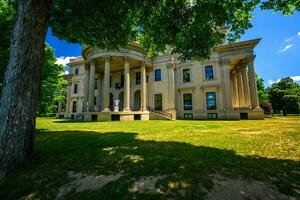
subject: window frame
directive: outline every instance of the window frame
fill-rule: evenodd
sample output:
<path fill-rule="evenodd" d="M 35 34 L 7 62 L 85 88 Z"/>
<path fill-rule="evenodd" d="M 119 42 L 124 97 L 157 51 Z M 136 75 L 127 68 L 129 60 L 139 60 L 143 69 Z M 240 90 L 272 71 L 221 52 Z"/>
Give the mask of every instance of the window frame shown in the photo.
<path fill-rule="evenodd" d="M 214 91 L 210 92 L 206 92 L 206 109 L 209 110 L 216 110 L 217 108 L 217 93 Z M 209 103 L 210 105 L 209 101 L 212 100 L 214 101 L 214 106 L 210 106 Z M 212 99 L 207 98 L 209 97 L 209 94 L 213 94 L 214 96 L 214 98 Z"/>
<path fill-rule="evenodd" d="M 182 97 L 183 99 L 183 110 L 187 111 L 192 110 L 193 110 L 193 97 L 192 93 L 184 93 Z M 190 100 L 188 100 L 192 102 L 191 103 L 190 107 L 186 107 L 185 104 L 186 106 L 185 101 L 188 101 L 185 99 L 185 95 L 186 96 L 189 95 L 190 96 Z"/>
<path fill-rule="evenodd" d="M 79 69 L 77 68 L 75 68 L 75 75 L 78 75 L 79 73 Z"/>
<path fill-rule="evenodd" d="M 213 65 L 206 65 L 204 68 L 204 72 L 205 80 L 207 81 L 214 80 L 214 69 Z M 207 69 L 211 69 L 211 77 L 207 75 Z"/>
<path fill-rule="evenodd" d="M 190 83 L 191 81 L 191 69 L 189 68 L 186 68 L 182 69 L 182 82 L 185 83 Z M 185 71 L 188 71 L 189 72 L 189 76 L 188 80 L 185 80 Z"/>
<path fill-rule="evenodd" d="M 162 78 L 162 72 L 160 68 L 159 69 L 155 69 L 154 72 L 154 78 L 155 82 L 160 81 L 162 80 L 161 76 Z M 159 76 L 157 76 L 157 72 L 159 72 Z"/>
<path fill-rule="evenodd" d="M 73 90 L 73 94 L 78 94 L 78 84 L 76 83 L 75 82 Z"/>
<path fill-rule="evenodd" d="M 76 113 L 77 111 L 77 101 L 73 101 L 72 104 L 72 113 Z"/>
<path fill-rule="evenodd" d="M 163 95 L 160 93 L 156 94 L 154 94 L 154 107 L 155 111 L 162 111 L 163 109 Z M 160 102 L 161 100 L 160 105 L 160 107 L 158 107 L 157 102 L 158 99 L 156 98 L 160 96 Z"/>

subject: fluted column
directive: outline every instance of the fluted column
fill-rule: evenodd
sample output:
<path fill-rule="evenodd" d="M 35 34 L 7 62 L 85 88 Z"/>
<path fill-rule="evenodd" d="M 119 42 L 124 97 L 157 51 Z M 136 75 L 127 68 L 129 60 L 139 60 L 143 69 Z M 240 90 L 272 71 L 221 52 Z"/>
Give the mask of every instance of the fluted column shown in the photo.
<path fill-rule="evenodd" d="M 167 63 L 168 73 L 168 90 L 169 96 L 168 94 L 169 98 L 169 109 L 170 111 L 174 111 L 175 109 L 175 78 L 174 73 L 175 67 L 175 63 L 169 63 L 168 65 Z"/>
<path fill-rule="evenodd" d="M 225 100 L 225 109 L 229 110 L 232 109 L 232 96 L 230 80 L 230 70 L 228 60 L 224 60 L 223 59 L 222 64 L 223 81 Z"/>
<path fill-rule="evenodd" d="M 237 73 L 237 77 L 238 89 L 239 107 L 245 107 L 244 96 L 244 94 L 243 82 L 241 70 L 240 67 Z"/>
<path fill-rule="evenodd" d="M 243 83 L 244 95 L 244 99 L 245 107 L 248 107 L 248 109 L 251 105 L 250 95 L 249 86 L 249 81 L 248 79 L 246 66 L 242 66 L 241 72 L 242 74 Z"/>
<path fill-rule="evenodd" d="M 110 90 L 110 61 L 110 56 L 106 56 L 105 58 L 104 75 L 104 88 L 103 95 L 104 93 L 103 106 L 103 112 L 109 112 L 110 110 L 109 106 Z"/>
<path fill-rule="evenodd" d="M 124 59 L 124 107 L 123 111 L 130 111 L 130 65 L 129 60 L 126 56 Z"/>
<path fill-rule="evenodd" d="M 96 99 L 97 111 L 100 111 L 101 109 L 101 92 L 102 94 L 101 89 L 101 76 L 102 75 L 98 74 L 97 85 L 97 95 Z"/>
<path fill-rule="evenodd" d="M 234 70 L 233 75 L 233 88 L 234 94 L 233 96 L 235 104 L 234 107 L 239 107 L 239 102 L 238 89 L 237 74 Z"/>
<path fill-rule="evenodd" d="M 147 110 L 146 99 L 146 94 L 147 96 L 146 91 L 146 67 L 145 63 L 142 63 L 141 68 L 141 111 L 145 111 Z"/>
<path fill-rule="evenodd" d="M 70 81 L 68 82 L 67 91 L 67 96 L 66 111 L 68 113 L 70 113 L 70 108 L 71 104 L 70 106 L 71 100 L 71 90 L 72 82 Z"/>
<path fill-rule="evenodd" d="M 89 92 L 89 84 L 90 68 L 89 66 L 86 62 L 85 67 L 85 71 L 84 86 L 84 100 L 83 111 L 87 111 L 88 109 L 88 104 L 89 94 L 88 96 Z"/>
<path fill-rule="evenodd" d="M 89 85 L 89 98 L 88 103 L 89 107 L 89 111 L 94 111 L 94 103 L 95 87 L 95 62 L 93 61 L 92 60 L 90 64 L 90 68 Z"/>
<path fill-rule="evenodd" d="M 248 59 L 248 69 L 249 83 L 250 91 L 251 103 L 252 109 L 256 109 L 261 107 L 259 107 L 259 102 L 257 88 L 255 73 L 254 66 L 254 60 L 255 56 L 249 56 Z"/>

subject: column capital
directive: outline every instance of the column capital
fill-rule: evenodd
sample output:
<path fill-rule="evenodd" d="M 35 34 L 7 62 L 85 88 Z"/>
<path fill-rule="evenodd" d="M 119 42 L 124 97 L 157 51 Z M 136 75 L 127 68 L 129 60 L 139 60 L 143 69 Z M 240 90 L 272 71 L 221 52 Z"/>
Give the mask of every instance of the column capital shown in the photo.
<path fill-rule="evenodd" d="M 247 63 L 252 62 L 254 62 L 256 56 L 253 54 L 251 55 L 250 55 L 246 57 L 246 61 Z"/>
<path fill-rule="evenodd" d="M 140 61 L 140 66 L 142 67 L 146 67 L 146 62 L 144 61 Z"/>
<path fill-rule="evenodd" d="M 103 56 L 105 60 L 105 62 L 110 62 L 112 59 L 111 55 L 105 55 Z"/>
<path fill-rule="evenodd" d="M 129 62 L 130 56 L 123 56 L 124 62 Z"/>
<path fill-rule="evenodd" d="M 172 69 L 175 70 L 175 65 L 176 67 L 175 63 L 167 63 L 166 65 L 168 69 Z"/>

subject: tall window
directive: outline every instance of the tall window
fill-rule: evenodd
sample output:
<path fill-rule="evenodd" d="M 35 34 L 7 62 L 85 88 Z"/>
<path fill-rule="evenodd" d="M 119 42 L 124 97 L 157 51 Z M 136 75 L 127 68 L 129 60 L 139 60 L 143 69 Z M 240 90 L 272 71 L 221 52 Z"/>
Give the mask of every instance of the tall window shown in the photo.
<path fill-rule="evenodd" d="M 110 89 L 112 86 L 112 76 L 110 76 Z"/>
<path fill-rule="evenodd" d="M 78 75 L 79 73 L 79 69 L 77 67 L 75 70 L 75 75 Z"/>
<path fill-rule="evenodd" d="M 77 109 L 77 102 L 75 101 L 73 101 L 72 108 L 72 112 L 75 113 Z"/>
<path fill-rule="evenodd" d="M 190 70 L 191 69 L 183 69 L 183 82 L 190 82 L 191 81 Z"/>
<path fill-rule="evenodd" d="M 213 72 L 213 66 L 205 66 L 205 79 L 208 80 L 213 80 L 214 79 Z"/>
<path fill-rule="evenodd" d="M 216 103 L 216 93 L 214 92 L 207 92 L 206 94 L 207 110 L 215 110 L 217 108 Z"/>
<path fill-rule="evenodd" d="M 97 99 L 98 98 L 94 97 L 94 105 L 98 104 L 97 103 Z"/>
<path fill-rule="evenodd" d="M 184 110 L 192 110 L 192 94 L 183 94 L 183 100 L 184 106 Z"/>
<path fill-rule="evenodd" d="M 121 77 L 121 88 L 125 87 L 124 86 L 124 74 L 122 74 Z"/>
<path fill-rule="evenodd" d="M 74 84 L 74 94 L 77 94 L 78 92 L 78 84 Z"/>
<path fill-rule="evenodd" d="M 155 94 L 155 110 L 160 111 L 162 110 L 162 94 Z"/>
<path fill-rule="evenodd" d="M 140 85 L 141 83 L 141 72 L 136 72 L 136 85 Z"/>
<path fill-rule="evenodd" d="M 98 89 L 98 81 L 99 80 L 95 79 L 95 83 L 94 88 L 95 90 Z"/>
<path fill-rule="evenodd" d="M 161 81 L 161 69 L 156 69 L 155 72 L 155 81 Z"/>

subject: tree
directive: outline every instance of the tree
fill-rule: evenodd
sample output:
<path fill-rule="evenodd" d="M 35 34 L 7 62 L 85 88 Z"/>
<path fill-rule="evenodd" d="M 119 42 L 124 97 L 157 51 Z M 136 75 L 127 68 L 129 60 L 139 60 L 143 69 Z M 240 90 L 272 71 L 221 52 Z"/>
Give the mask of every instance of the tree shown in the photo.
<path fill-rule="evenodd" d="M 286 15 L 288 15 L 292 14 L 296 11 L 300 11 L 300 1 L 298 0 L 270 0 L 268 1 L 264 1 L 261 6 L 262 9 L 271 9 L 275 11 L 279 11 Z"/>
<path fill-rule="evenodd" d="M 0 94 L 2 90 L 3 79 L 4 81 L 4 75 L 8 60 L 9 55 L 9 51 L 10 39 L 14 24 L 15 18 L 15 9 L 12 3 L 9 1 L 0 0 L 0 31 L 1 29 L 0 36 Z"/>
<path fill-rule="evenodd" d="M 259 104 L 262 109 L 263 109 L 265 114 L 270 114 L 271 112 L 271 104 L 270 104 L 268 95 L 266 91 L 265 85 L 264 84 L 264 80 L 256 74 L 257 90 L 258 90 Z"/>
<path fill-rule="evenodd" d="M 219 44 L 225 38 L 225 34 L 219 31 L 220 27 L 227 26 L 230 31 L 229 37 L 231 41 L 239 37 L 246 29 L 251 27 L 250 20 L 252 16 L 251 12 L 260 0 L 245 1 L 235 0 L 222 1 L 180 0 L 134 0 L 112 1 L 86 0 L 16 0 L 17 15 L 11 42 L 9 60 L 2 91 L 0 115 L 0 170 L 3 172 L 31 158 L 33 147 L 33 142 L 35 125 L 36 107 L 44 55 L 44 41 L 49 22 L 55 35 L 70 42 L 77 42 L 81 44 L 96 45 L 103 48 L 117 48 L 121 46 L 125 46 L 131 41 L 139 40 L 148 52 L 163 52 L 167 46 L 173 48 L 173 52 L 182 54 L 184 59 L 201 58 L 207 58 L 210 54 L 211 50 Z"/>
<path fill-rule="evenodd" d="M 56 111 L 57 107 L 57 103 L 64 100 L 65 96 L 63 95 L 64 91 L 63 87 L 66 83 L 66 80 L 61 76 L 65 71 L 64 67 L 63 65 L 59 65 L 55 63 L 57 59 L 54 55 L 54 49 L 52 48 L 48 45 L 46 45 L 45 52 L 45 60 L 42 71 L 41 83 L 39 96 L 37 102 L 37 115 L 44 116 L 53 116 L 53 115 Z"/>
<path fill-rule="evenodd" d="M 282 111 L 284 115 L 288 114 L 299 113 L 300 95 L 300 85 L 294 82 L 291 78 L 287 77 L 282 79 L 277 83 L 272 84 L 272 85 L 268 90 L 268 91 L 272 105 L 272 107 L 276 113 L 280 113 Z"/>

